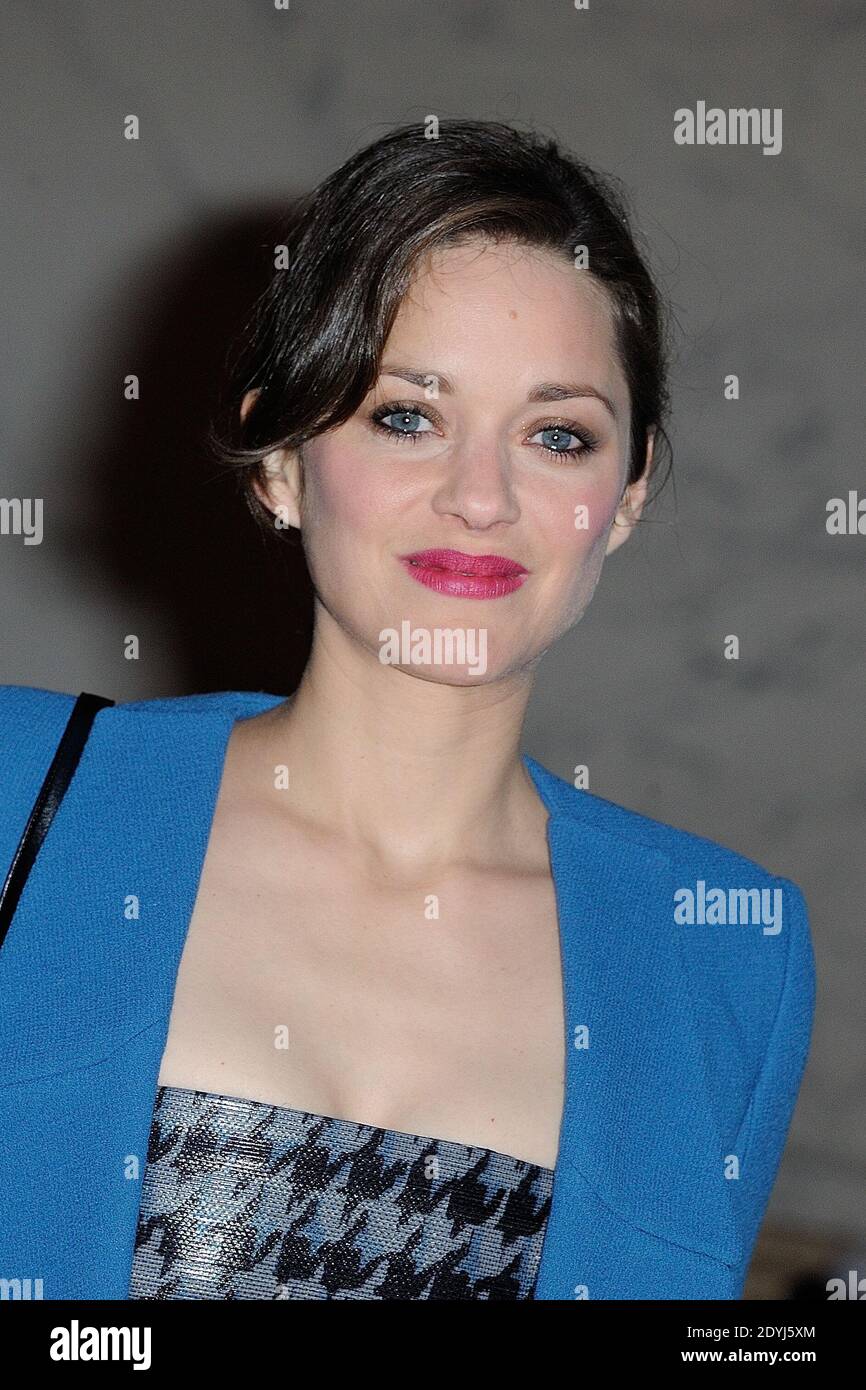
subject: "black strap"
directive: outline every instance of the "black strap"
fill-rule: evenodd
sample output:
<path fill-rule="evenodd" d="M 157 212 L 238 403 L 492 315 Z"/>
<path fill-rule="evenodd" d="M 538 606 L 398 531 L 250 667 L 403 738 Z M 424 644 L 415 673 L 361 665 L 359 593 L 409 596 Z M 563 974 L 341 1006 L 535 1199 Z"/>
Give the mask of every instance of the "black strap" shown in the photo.
<path fill-rule="evenodd" d="M 114 700 L 83 692 L 78 695 L 52 761 L 34 804 L 14 856 L 0 895 L 0 948 L 3 943 L 29 873 L 77 766 L 96 714 L 101 708 L 115 704 Z"/>

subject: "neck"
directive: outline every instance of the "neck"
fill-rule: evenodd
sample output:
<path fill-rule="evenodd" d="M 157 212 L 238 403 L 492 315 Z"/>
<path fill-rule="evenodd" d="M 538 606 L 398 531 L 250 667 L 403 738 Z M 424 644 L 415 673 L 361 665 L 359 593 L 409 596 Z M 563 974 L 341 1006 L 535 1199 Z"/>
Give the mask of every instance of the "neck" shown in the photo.
<path fill-rule="evenodd" d="M 349 638 L 327 614 L 318 619 L 312 653 L 295 696 L 269 714 L 264 732 L 267 761 L 289 766 L 289 812 L 359 848 L 380 865 L 413 874 L 456 862 L 499 867 L 536 858 L 546 813 L 518 751 L 532 679 L 524 672 L 484 686 L 455 686 L 423 679 L 379 662 L 377 656 Z"/>

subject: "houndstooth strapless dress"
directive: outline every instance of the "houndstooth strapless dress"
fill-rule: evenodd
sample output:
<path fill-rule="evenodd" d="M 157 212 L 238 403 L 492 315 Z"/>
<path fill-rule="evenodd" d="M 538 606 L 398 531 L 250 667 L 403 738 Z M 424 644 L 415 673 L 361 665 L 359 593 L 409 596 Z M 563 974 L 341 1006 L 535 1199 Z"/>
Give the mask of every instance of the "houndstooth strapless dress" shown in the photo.
<path fill-rule="evenodd" d="M 129 1299 L 443 1299 L 533 1299 L 551 1200 L 553 1170 L 483 1148 L 390 1130 L 258 1101 L 160 1085 L 153 1114 L 128 1295 Z"/>

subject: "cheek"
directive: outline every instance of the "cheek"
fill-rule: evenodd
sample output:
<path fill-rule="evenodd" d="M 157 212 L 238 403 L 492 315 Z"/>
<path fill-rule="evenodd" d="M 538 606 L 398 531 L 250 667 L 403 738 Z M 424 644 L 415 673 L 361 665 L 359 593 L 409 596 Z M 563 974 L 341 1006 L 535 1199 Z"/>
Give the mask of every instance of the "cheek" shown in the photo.
<path fill-rule="evenodd" d="M 605 558 L 607 539 L 619 500 L 618 479 L 607 478 L 582 478 L 562 496 L 561 492 L 545 516 L 543 544 L 547 553 L 547 575 L 542 608 L 553 625 L 552 633 L 545 634 L 545 645 L 551 636 L 555 639 L 579 621 L 592 599 Z"/>
<path fill-rule="evenodd" d="M 306 481 L 304 522 L 307 540 L 317 547 L 326 546 L 331 542 L 350 534 L 357 540 L 374 530 L 377 522 L 381 525 L 383 498 L 362 462 L 354 461 L 347 450 L 333 447 L 319 449 L 309 461 Z"/>
<path fill-rule="evenodd" d="M 583 567 L 604 554 L 609 530 L 616 512 L 619 498 L 617 481 L 602 477 L 590 478 L 586 477 L 569 490 L 566 497 L 559 496 L 548 510 L 548 524 L 546 528 L 555 552 L 561 559 L 563 568 L 576 579 L 580 577 Z"/>

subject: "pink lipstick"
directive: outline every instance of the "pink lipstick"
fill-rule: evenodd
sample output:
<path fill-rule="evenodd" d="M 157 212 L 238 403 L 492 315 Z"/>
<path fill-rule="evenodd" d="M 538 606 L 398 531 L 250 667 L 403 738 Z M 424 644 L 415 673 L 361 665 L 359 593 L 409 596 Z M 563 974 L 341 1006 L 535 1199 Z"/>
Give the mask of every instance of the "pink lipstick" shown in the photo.
<path fill-rule="evenodd" d="M 472 555 L 449 549 L 431 549 L 400 556 L 400 562 L 414 579 L 437 592 L 463 598 L 494 598 L 506 595 L 520 587 L 529 571 L 522 565 L 502 555 Z"/>

